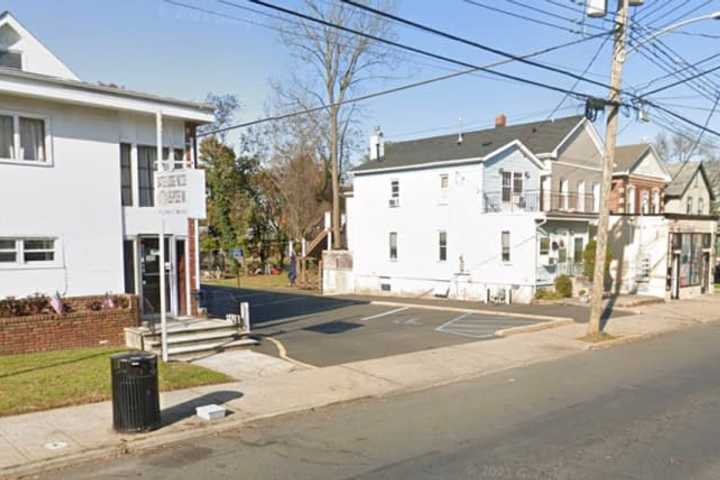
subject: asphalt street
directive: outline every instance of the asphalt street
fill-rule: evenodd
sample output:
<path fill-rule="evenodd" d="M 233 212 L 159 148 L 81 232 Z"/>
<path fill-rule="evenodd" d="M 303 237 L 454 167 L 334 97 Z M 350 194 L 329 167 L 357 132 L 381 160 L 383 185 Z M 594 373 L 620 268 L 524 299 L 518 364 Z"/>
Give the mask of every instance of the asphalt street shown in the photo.
<path fill-rule="evenodd" d="M 459 344 L 472 341 L 497 339 L 495 334 L 498 330 L 535 324 L 543 320 L 521 317 L 374 305 L 365 300 L 356 300 L 288 293 L 216 288 L 207 288 L 210 313 L 221 317 L 242 301 L 249 301 L 253 333 L 262 341 L 257 351 L 272 355 L 280 355 L 276 344 L 262 339 L 269 337 L 280 342 L 290 358 L 314 366 L 327 366 Z"/>
<path fill-rule="evenodd" d="M 698 327 L 646 341 L 511 370 L 470 381 L 419 392 L 351 403 L 254 423 L 230 433 L 189 441 L 136 457 L 129 457 L 40 476 L 44 479 L 126 479 L 239 479 L 550 479 L 554 480 L 615 479 L 720 479 L 720 381 L 718 377 L 720 354 L 720 325 Z"/>

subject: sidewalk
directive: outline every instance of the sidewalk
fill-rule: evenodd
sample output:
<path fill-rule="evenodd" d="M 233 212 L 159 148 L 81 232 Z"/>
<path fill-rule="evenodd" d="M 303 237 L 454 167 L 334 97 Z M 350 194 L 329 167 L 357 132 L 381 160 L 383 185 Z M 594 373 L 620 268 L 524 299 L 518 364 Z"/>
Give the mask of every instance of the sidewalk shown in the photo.
<path fill-rule="evenodd" d="M 589 345 L 576 339 L 585 334 L 585 325 L 569 324 L 557 328 L 516 335 L 496 340 L 477 342 L 317 369 L 303 370 L 234 383 L 163 393 L 161 399 L 165 426 L 156 432 L 137 435 L 120 435 L 112 431 L 111 403 L 107 402 L 10 417 L 0 418 L 0 476 L 19 475 L 76 462 L 136 451 L 240 426 L 254 420 L 326 406 L 336 403 L 424 389 L 530 364 L 579 354 L 589 349 Z M 700 299 L 637 307 L 638 315 L 612 318 L 606 328 L 607 333 L 622 338 L 600 345 L 604 348 L 620 343 L 647 338 L 690 326 L 720 320 L 720 294 Z M 194 407 L 210 403 L 224 404 L 232 414 L 222 421 L 209 424 L 195 417 Z"/>

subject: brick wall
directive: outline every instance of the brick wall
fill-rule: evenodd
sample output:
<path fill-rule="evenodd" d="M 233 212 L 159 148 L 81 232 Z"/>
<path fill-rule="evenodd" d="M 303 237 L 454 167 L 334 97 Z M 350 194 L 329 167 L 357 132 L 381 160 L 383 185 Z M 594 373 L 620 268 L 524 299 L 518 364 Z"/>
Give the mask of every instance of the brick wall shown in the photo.
<path fill-rule="evenodd" d="M 125 345 L 124 328 L 140 325 L 137 301 L 137 296 L 128 296 L 130 300 L 128 308 L 94 312 L 89 311 L 73 312 L 63 315 L 42 315 L 0 318 L 0 355 L 15 354 L 59 350 L 83 347 L 95 347 L 101 345 Z M 88 301 L 104 299 L 100 297 L 82 297 L 78 299 L 71 299 L 70 303 L 80 300 Z"/>

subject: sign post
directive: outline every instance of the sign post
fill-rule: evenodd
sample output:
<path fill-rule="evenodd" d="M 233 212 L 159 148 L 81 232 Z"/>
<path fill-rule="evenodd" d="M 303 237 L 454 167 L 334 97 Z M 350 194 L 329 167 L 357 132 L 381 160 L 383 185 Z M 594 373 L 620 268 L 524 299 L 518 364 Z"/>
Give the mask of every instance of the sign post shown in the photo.
<path fill-rule="evenodd" d="M 173 215 L 202 220 L 206 218 L 205 177 L 205 170 L 195 169 L 180 169 L 178 170 L 167 170 L 155 172 L 154 180 L 155 196 L 155 206 L 159 209 L 160 215 L 160 282 L 161 336 L 163 361 L 167 362 L 168 358 L 167 339 L 166 269 L 165 232 L 166 215 Z"/>

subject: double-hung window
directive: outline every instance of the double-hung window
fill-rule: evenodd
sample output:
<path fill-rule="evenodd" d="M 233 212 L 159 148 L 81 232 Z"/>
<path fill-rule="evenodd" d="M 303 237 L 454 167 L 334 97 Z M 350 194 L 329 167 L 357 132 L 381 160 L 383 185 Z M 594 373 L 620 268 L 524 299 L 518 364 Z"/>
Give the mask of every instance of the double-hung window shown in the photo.
<path fill-rule="evenodd" d="M 440 174 L 440 203 L 445 204 L 447 203 L 449 184 L 449 178 L 448 174 Z"/>
<path fill-rule="evenodd" d="M 37 163 L 46 163 L 50 161 L 47 149 L 48 139 L 47 119 L 20 114 L 6 113 L 0 113 L 0 159 L 18 162 Z"/>
<path fill-rule="evenodd" d="M 693 197 L 689 196 L 687 199 L 686 212 L 686 214 L 692 214 L 693 206 Z"/>
<path fill-rule="evenodd" d="M 444 262 L 447 260 L 447 231 L 439 231 L 439 261 Z"/>
<path fill-rule="evenodd" d="M 399 185 L 399 180 L 391 180 L 391 194 L 390 203 L 389 203 L 391 207 L 398 207 L 399 205 L 399 192 L 400 194 Z"/>
<path fill-rule="evenodd" d="M 167 147 L 163 147 L 163 170 L 177 170 L 185 168 L 184 154 L 184 150 L 180 148 L 172 148 L 172 159 L 169 159 L 171 150 Z"/>
<path fill-rule="evenodd" d="M 137 145 L 137 151 L 138 173 L 139 201 L 139 207 L 150 207 L 154 206 L 154 178 L 155 164 L 157 156 L 157 147 Z"/>
<path fill-rule="evenodd" d="M 510 236 L 510 231 L 503 231 L 501 235 L 501 239 L 502 259 L 503 262 L 511 262 Z"/>
<path fill-rule="evenodd" d="M 398 241 L 397 232 L 391 232 L 389 235 L 389 255 L 391 261 L 396 261 L 398 256 Z"/>
<path fill-rule="evenodd" d="M 507 203 L 511 201 L 512 195 L 512 172 L 506 171 L 502 171 L 502 201 Z"/>
<path fill-rule="evenodd" d="M 54 238 L 0 238 L 0 268 L 4 266 L 46 264 L 53 263 L 56 259 L 56 242 Z"/>
<path fill-rule="evenodd" d="M 121 180 L 121 196 L 122 206 L 133 206 L 133 201 L 132 162 L 131 160 L 132 146 L 123 142 L 120 146 Z"/>

